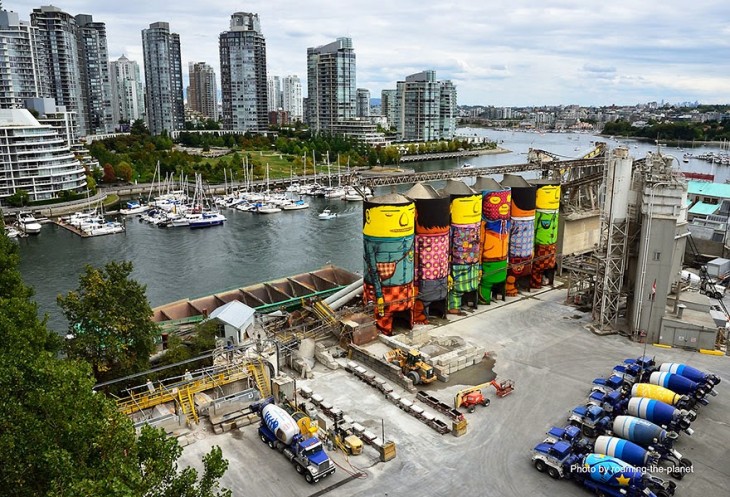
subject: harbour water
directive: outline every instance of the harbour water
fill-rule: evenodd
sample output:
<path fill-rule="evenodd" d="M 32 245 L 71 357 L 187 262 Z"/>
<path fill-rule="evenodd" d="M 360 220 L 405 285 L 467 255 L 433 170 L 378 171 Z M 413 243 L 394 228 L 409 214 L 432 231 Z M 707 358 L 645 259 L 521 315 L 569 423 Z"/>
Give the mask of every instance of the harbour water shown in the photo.
<path fill-rule="evenodd" d="M 147 294 L 152 307 L 183 298 L 194 297 L 315 269 L 329 263 L 357 272 L 362 272 L 362 204 L 339 200 L 309 199 L 310 209 L 267 215 L 257 215 L 230 209 L 223 211 L 228 220 L 224 226 L 198 230 L 183 228 L 160 229 L 140 222 L 134 217 L 126 219 L 126 234 L 83 239 L 56 225 L 45 225 L 39 235 L 18 240 L 21 254 L 20 270 L 26 283 L 34 287 L 40 312 L 48 315 L 50 328 L 65 334 L 66 323 L 56 303 L 56 296 L 77 288 L 79 276 L 87 263 L 98 267 L 112 260 L 128 260 L 134 263 L 133 277 L 147 286 Z M 528 149 L 537 148 L 568 158 L 576 158 L 590 151 L 594 140 L 607 141 L 611 148 L 621 145 L 627 146 L 634 157 L 641 158 L 657 146 L 623 139 L 623 143 L 585 134 L 557 133 L 530 133 L 463 128 L 459 134 L 486 136 L 499 142 L 509 153 L 470 157 L 462 161 L 478 167 L 525 163 Z M 682 170 L 715 174 L 717 183 L 730 179 L 730 167 L 711 164 L 695 159 L 686 164 L 681 161 L 685 151 L 666 146 L 662 151 L 676 157 Z M 456 160 L 409 163 L 407 167 L 423 171 L 461 167 Z M 326 221 L 318 219 L 318 213 L 328 207 L 338 213 L 338 217 Z M 691 153 L 718 152 L 717 148 L 692 148 Z M 528 179 L 536 173 L 524 173 Z M 389 188 L 374 193 L 388 193 Z M 398 187 L 402 192 L 410 187 Z"/>

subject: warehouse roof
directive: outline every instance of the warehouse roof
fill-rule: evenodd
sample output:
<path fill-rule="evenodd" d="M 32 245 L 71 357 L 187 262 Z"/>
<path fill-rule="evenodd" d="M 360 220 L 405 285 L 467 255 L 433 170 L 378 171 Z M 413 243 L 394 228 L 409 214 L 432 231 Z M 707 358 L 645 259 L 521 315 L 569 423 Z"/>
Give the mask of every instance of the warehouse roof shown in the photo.
<path fill-rule="evenodd" d="M 710 197 L 725 198 L 730 198 L 730 184 L 716 183 L 690 180 L 692 181 L 688 181 L 688 193 L 691 195 L 701 195 Z"/>
<path fill-rule="evenodd" d="M 711 204 L 702 202 L 698 202 L 689 209 L 689 213 L 696 215 L 712 215 L 717 211 L 720 206 L 717 204 Z"/>

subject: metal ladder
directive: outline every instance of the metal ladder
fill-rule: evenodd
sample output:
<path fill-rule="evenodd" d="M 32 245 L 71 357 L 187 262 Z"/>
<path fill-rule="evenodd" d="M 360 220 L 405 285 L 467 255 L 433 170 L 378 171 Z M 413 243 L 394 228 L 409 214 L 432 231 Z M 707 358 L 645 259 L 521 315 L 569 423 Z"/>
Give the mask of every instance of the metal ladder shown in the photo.
<path fill-rule="evenodd" d="M 262 360 L 258 359 L 247 364 L 247 367 L 251 375 L 253 376 L 262 398 L 268 398 L 271 394 L 271 384 L 267 372 L 267 368 L 265 364 Z"/>
<path fill-rule="evenodd" d="M 189 386 L 187 386 L 178 390 L 178 402 L 182 411 L 189 423 L 198 423 L 199 419 L 197 412 L 195 408 L 194 395 Z"/>

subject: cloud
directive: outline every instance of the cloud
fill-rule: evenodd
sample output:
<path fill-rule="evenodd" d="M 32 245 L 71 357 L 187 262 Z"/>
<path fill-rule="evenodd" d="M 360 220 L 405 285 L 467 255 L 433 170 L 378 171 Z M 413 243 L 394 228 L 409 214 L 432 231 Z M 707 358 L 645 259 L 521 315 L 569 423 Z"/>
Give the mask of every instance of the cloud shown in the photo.
<path fill-rule="evenodd" d="M 730 45 L 730 2 L 698 0 L 689 5 L 680 0 L 666 0 L 662 3 L 615 0 L 611 2 L 588 2 L 576 0 L 538 0 L 474 2 L 427 2 L 412 0 L 350 0 L 346 2 L 331 0 L 253 0 L 243 3 L 238 0 L 210 0 L 203 2 L 187 0 L 103 2 L 88 0 L 58 0 L 57 6 L 69 13 L 91 13 L 97 21 L 106 22 L 110 59 L 125 54 L 141 63 L 141 30 L 156 21 L 166 21 L 181 37 L 183 68 L 190 61 L 207 61 L 219 74 L 218 33 L 228 29 L 230 14 L 241 10 L 258 13 L 267 45 L 267 63 L 271 75 L 299 74 L 306 89 L 306 48 L 326 44 L 341 36 L 351 36 L 356 53 L 358 87 L 368 87 L 374 96 L 384 88 L 392 88 L 407 75 L 426 69 L 436 69 L 438 79 L 451 79 L 457 86 L 459 104 L 513 105 L 571 103 L 591 105 L 674 99 L 722 102 L 730 95 L 730 61 L 726 60 Z M 19 12 L 22 19 L 30 19 L 30 8 L 25 0 L 5 1 L 5 8 Z"/>

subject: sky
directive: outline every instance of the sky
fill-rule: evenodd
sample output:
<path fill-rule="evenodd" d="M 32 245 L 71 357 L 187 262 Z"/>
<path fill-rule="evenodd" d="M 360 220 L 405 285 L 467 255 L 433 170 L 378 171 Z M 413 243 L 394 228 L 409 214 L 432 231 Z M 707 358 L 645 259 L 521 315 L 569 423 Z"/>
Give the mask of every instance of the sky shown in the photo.
<path fill-rule="evenodd" d="M 269 75 L 299 75 L 306 96 L 306 48 L 324 45 L 340 37 L 351 37 L 356 56 L 358 88 L 369 88 L 372 98 L 379 98 L 381 90 L 393 88 L 408 75 L 429 69 L 435 70 L 437 79 L 454 81 L 459 105 L 524 106 L 545 105 L 631 105 L 653 101 L 674 103 L 699 101 L 708 104 L 730 103 L 730 2 L 723 0 L 661 0 L 614 0 L 607 2 L 580 0 L 463 0 L 459 2 L 424 0 L 197 0 L 59 0 L 52 4 L 71 14 L 91 14 L 95 21 L 105 22 L 110 61 L 124 54 L 143 68 L 141 30 L 158 21 L 169 22 L 171 31 L 180 34 L 182 59 L 187 87 L 187 62 L 203 62 L 213 65 L 220 82 L 218 33 L 228 30 L 232 12 L 257 12 L 267 47 L 267 63 Z M 47 4 L 26 0 L 4 1 L 4 8 L 19 13 L 21 20 L 29 20 L 32 9 Z"/>

